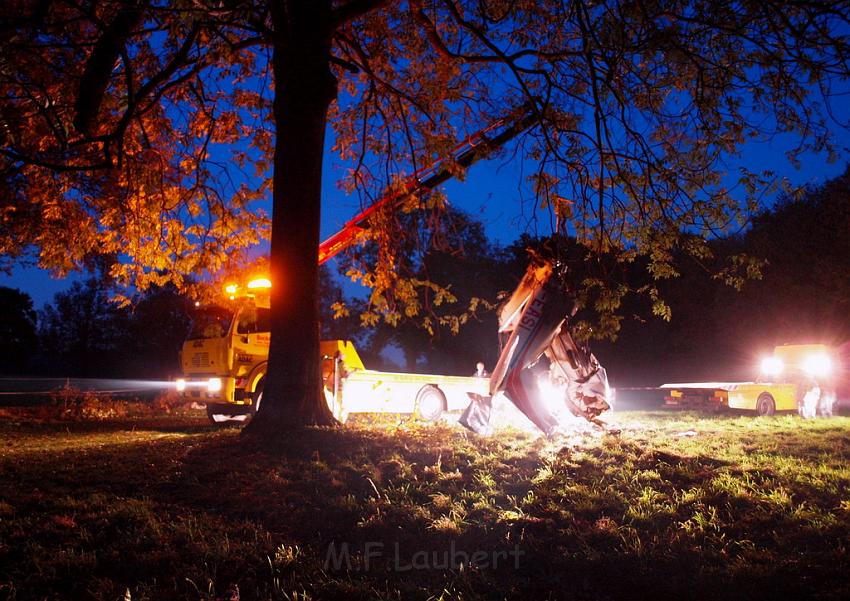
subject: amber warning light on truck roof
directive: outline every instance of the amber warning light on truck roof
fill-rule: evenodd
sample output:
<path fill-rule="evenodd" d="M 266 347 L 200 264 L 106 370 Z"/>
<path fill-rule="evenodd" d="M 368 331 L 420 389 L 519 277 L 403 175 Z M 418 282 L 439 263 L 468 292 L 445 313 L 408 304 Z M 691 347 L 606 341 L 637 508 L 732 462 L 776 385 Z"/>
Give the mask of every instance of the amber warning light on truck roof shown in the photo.
<path fill-rule="evenodd" d="M 266 278 L 258 278 L 253 280 L 252 280 L 247 284 L 247 288 L 252 289 L 267 288 L 271 288 L 271 281 Z"/>
<path fill-rule="evenodd" d="M 264 289 L 269 289 L 271 286 L 271 281 L 267 278 L 255 278 L 247 283 L 246 288 L 253 291 Z M 235 299 L 239 290 L 240 286 L 236 284 L 229 284 L 225 286 L 225 293 L 231 300 Z"/>

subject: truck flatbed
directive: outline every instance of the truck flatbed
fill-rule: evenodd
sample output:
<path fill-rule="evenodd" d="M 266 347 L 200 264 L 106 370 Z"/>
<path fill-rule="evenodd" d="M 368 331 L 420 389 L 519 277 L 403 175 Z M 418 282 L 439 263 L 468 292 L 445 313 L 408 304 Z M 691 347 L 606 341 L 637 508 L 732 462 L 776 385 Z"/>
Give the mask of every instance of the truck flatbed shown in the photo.
<path fill-rule="evenodd" d="M 792 411 L 798 408 L 798 387 L 791 383 L 723 382 L 666 383 L 660 387 L 671 392 L 665 398 L 665 404 L 674 407 L 711 409 L 715 410 L 730 409 L 754 411 L 759 415 L 771 415 L 777 411 Z"/>

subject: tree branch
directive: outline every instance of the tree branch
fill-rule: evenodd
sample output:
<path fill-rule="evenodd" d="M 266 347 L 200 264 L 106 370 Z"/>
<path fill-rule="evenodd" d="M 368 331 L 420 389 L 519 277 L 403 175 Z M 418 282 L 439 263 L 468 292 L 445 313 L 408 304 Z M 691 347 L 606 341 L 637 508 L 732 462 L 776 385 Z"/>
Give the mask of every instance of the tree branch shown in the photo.
<path fill-rule="evenodd" d="M 333 10 L 331 18 L 334 27 L 338 28 L 387 4 L 389 0 L 352 0 Z"/>
<path fill-rule="evenodd" d="M 144 0 L 138 4 L 122 8 L 97 41 L 88 60 L 79 85 L 75 110 L 74 125 L 78 131 L 86 135 L 90 134 L 93 123 L 98 113 L 115 64 L 132 30 L 141 20 L 148 1 Z"/>

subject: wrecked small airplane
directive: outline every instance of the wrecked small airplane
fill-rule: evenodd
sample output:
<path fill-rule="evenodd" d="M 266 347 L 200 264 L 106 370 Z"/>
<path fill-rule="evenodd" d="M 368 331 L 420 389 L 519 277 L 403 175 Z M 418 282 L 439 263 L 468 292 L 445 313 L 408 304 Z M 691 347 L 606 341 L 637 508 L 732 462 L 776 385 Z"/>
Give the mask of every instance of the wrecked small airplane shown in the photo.
<path fill-rule="evenodd" d="M 537 370 L 532 370 L 544 356 L 549 362 L 548 381 L 561 396 L 558 400 L 574 415 L 583 417 L 604 430 L 608 427 L 599 417 L 610 408 L 610 390 L 605 370 L 587 347 L 576 343 L 568 324 L 576 310 L 575 300 L 566 284 L 566 269 L 557 267 L 553 261 L 534 256 L 518 286 L 510 298 L 501 308 L 499 318 L 500 357 L 490 377 L 489 396 L 470 393 L 471 402 L 460 418 L 460 423 L 477 434 L 488 435 L 493 431 L 490 421 L 493 398 L 501 392 L 536 426 L 550 438 L 561 433 L 562 422 L 541 393 Z"/>

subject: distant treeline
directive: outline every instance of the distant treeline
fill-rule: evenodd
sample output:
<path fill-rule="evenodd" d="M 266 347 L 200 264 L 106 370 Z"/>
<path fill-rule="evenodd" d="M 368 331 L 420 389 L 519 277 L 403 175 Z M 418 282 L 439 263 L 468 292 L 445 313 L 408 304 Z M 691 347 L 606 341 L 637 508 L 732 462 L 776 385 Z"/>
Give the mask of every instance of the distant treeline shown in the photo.
<path fill-rule="evenodd" d="M 660 290 L 673 311 L 670 323 L 656 319 L 626 320 L 616 344 L 596 345 L 614 380 L 651 384 L 674 380 L 754 379 L 761 356 L 770 353 L 775 344 L 821 342 L 837 347 L 845 358 L 844 369 L 850 368 L 850 355 L 847 343 L 850 339 L 850 168 L 845 173 L 821 186 L 808 188 L 796 196 L 783 195 L 771 209 L 756 215 L 751 225 L 741 234 L 719 238 L 712 243 L 717 259 L 743 253 L 764 260 L 761 279 L 746 280 L 740 291 L 709 275 L 704 267 L 693 261 L 684 263 L 681 277 L 664 282 Z"/>
<path fill-rule="evenodd" d="M 152 288 L 138 298 L 134 305 L 123 308 L 110 301 L 113 290 L 106 279 L 93 277 L 83 282 L 74 282 L 68 290 L 56 294 L 52 302 L 36 312 L 29 296 L 15 289 L 0 288 L 0 328 L 4 334 L 0 343 L 0 369 L 7 374 L 79 377 L 121 377 L 160 378 L 178 373 L 177 354 L 190 324 L 190 302 L 173 288 Z"/>

